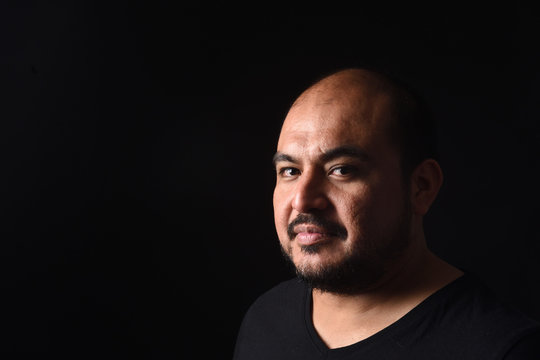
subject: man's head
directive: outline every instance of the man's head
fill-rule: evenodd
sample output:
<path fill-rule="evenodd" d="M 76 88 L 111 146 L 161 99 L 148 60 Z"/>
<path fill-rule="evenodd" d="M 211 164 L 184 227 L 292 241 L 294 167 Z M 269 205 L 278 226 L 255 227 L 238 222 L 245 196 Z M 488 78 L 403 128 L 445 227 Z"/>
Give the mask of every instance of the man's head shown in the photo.
<path fill-rule="evenodd" d="M 375 286 L 394 271 L 405 261 L 406 254 L 423 245 L 422 219 L 435 197 L 442 181 L 442 174 L 436 161 L 432 159 L 433 147 L 428 140 L 425 146 L 415 147 L 429 132 L 426 126 L 416 126 L 428 123 L 420 104 L 410 92 L 381 74 L 361 69 L 349 69 L 331 75 L 318 82 L 303 93 L 292 106 L 283 124 L 274 161 L 276 166 L 277 178 L 274 194 L 274 208 L 276 228 L 283 251 L 296 267 L 298 274 L 313 286 L 322 290 L 340 293 L 353 293 L 367 290 Z"/>

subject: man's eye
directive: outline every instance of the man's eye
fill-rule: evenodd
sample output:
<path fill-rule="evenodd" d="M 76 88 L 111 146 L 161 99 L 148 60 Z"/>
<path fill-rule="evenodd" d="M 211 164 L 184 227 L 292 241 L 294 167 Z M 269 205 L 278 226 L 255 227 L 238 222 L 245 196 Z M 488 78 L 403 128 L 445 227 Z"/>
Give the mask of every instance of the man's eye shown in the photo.
<path fill-rule="evenodd" d="M 279 175 L 281 175 L 283 177 L 293 177 L 299 175 L 300 171 L 298 169 L 290 167 L 286 167 L 279 169 Z"/>
<path fill-rule="evenodd" d="M 355 167 L 351 166 L 338 166 L 333 168 L 332 168 L 330 172 L 331 175 L 344 176 L 350 176 L 356 173 L 357 171 L 357 169 Z"/>

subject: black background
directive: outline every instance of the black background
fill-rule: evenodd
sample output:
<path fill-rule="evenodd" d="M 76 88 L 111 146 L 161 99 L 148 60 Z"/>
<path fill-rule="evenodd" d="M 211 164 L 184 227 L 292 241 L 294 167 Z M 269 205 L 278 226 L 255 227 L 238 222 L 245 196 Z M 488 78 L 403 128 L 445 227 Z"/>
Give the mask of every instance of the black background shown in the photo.
<path fill-rule="evenodd" d="M 0 353 L 65 358 L 231 358 L 240 319 L 251 302 L 265 290 L 292 275 L 281 257 L 274 230 L 271 200 L 274 178 L 271 160 L 282 120 L 292 100 L 317 77 L 339 68 L 369 63 L 385 66 L 424 93 L 440 122 L 441 163 L 446 177 L 441 194 L 427 218 L 426 233 L 432 250 L 449 261 L 477 274 L 502 297 L 540 320 L 538 203 L 539 91 L 538 11 L 522 4 L 474 6 L 452 2 L 427 6 L 359 3 L 355 8 L 288 6 L 183 5 L 179 2 L 12 2 L 3 2 L 0 11 L 1 170 L 0 315 Z"/>

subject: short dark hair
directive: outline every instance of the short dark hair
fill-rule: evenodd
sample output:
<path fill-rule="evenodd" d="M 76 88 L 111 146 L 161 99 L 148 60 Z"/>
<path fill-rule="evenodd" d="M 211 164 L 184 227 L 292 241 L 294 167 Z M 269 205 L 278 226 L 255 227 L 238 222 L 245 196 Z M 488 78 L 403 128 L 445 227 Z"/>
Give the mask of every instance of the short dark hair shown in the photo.
<path fill-rule="evenodd" d="M 430 158 L 439 161 L 437 134 L 437 125 L 431 109 L 419 92 L 398 78 L 382 73 L 391 84 L 394 89 L 392 93 L 394 120 L 389 129 L 391 139 L 395 144 L 401 155 L 401 164 L 404 175 L 409 176 L 412 171 L 423 161 Z"/>

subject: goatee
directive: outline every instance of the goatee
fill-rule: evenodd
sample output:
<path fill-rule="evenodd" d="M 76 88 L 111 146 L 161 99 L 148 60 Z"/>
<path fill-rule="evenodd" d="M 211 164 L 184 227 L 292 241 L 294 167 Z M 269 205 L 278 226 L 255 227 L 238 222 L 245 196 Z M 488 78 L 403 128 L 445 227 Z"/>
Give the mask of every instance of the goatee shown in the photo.
<path fill-rule="evenodd" d="M 306 283 L 310 288 L 332 293 L 347 295 L 358 294 L 369 290 L 375 286 L 387 272 L 387 266 L 396 260 L 409 245 L 410 241 L 410 225 L 411 215 L 410 208 L 405 207 L 402 217 L 391 232 L 387 234 L 387 238 L 374 239 L 372 234 L 370 241 L 387 244 L 384 248 L 366 252 L 366 239 L 360 239 L 354 242 L 352 247 L 339 262 L 333 264 L 321 266 L 297 266 L 292 259 L 292 242 L 295 236 L 294 227 L 300 224 L 312 224 L 324 229 L 326 233 L 331 233 L 335 241 L 345 241 L 347 237 L 347 231 L 342 225 L 335 223 L 315 214 L 300 214 L 288 227 L 289 243 L 287 247 L 282 246 L 282 252 L 290 264 L 294 267 L 297 277 Z M 307 254 L 316 254 L 322 251 L 328 244 L 322 243 L 300 247 L 301 251 Z"/>

